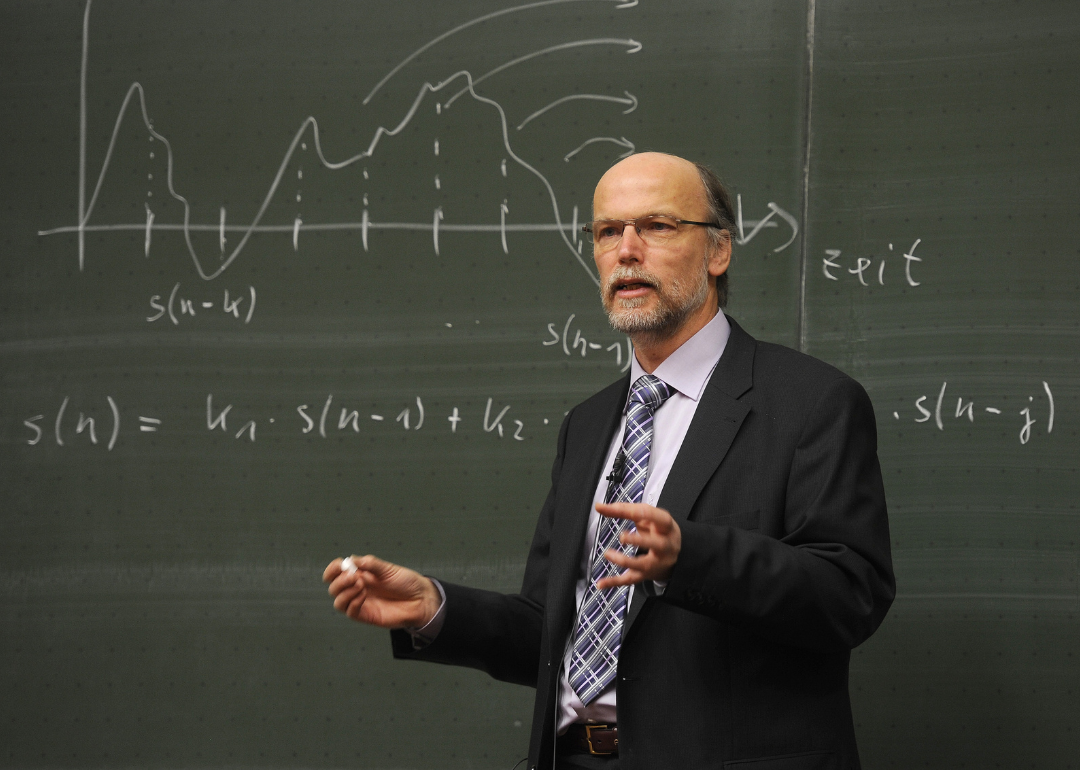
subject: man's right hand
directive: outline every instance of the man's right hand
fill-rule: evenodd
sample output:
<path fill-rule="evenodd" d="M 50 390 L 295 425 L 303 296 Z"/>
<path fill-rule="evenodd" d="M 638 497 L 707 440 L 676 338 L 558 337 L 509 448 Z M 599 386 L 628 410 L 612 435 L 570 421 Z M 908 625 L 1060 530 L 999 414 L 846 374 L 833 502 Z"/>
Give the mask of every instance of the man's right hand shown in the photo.
<path fill-rule="evenodd" d="M 410 569 L 384 561 L 372 555 L 349 557 L 356 566 L 356 571 L 343 571 L 341 558 L 331 562 L 324 571 L 323 580 L 329 584 L 328 592 L 334 599 L 334 607 L 352 619 L 380 627 L 392 629 L 410 627 L 421 628 L 435 616 L 441 604 L 441 596 L 435 584 L 428 578 Z"/>

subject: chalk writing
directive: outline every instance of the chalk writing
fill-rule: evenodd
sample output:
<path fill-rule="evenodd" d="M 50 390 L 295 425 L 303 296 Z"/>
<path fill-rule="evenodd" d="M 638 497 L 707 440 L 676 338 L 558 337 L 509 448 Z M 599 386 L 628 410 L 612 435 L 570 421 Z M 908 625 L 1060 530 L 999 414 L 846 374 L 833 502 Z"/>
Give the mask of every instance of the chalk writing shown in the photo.
<path fill-rule="evenodd" d="M 466 68 L 419 86 L 412 104 L 396 123 L 377 126 L 365 148 L 339 160 L 328 159 L 322 149 L 319 125 L 312 115 L 301 121 L 250 223 L 227 226 L 225 208 L 221 205 L 217 223 L 196 223 L 191 221 L 192 204 L 177 190 L 174 177 L 175 160 L 173 147 L 164 134 L 156 130 L 148 112 L 146 91 L 140 82 L 131 82 L 122 101 L 95 184 L 88 184 L 86 83 L 88 75 L 91 5 L 87 2 L 83 19 L 83 43 L 79 106 L 78 216 L 75 224 L 38 231 L 41 237 L 68 233 L 77 235 L 79 269 L 84 269 L 87 232 L 132 230 L 144 233 L 143 253 L 149 258 L 153 233 L 171 230 L 181 231 L 192 263 L 201 279 L 209 281 L 218 277 L 240 256 L 255 232 L 290 233 L 294 251 L 299 249 L 301 231 L 360 230 L 366 251 L 369 229 L 431 229 L 434 251 L 439 253 L 439 231 L 444 218 L 441 208 L 435 211 L 431 222 L 373 223 L 365 207 L 360 221 L 305 223 L 299 213 L 289 222 L 266 223 L 263 219 L 276 196 L 286 193 L 288 171 L 294 168 L 297 185 L 292 196 L 298 205 L 302 199 L 300 184 L 304 177 L 300 154 L 307 150 L 309 137 L 320 165 L 331 172 L 346 169 L 373 157 L 382 138 L 398 136 L 411 122 L 423 104 L 435 100 L 435 111 L 439 116 L 462 96 L 496 110 L 505 154 L 500 171 L 506 176 L 507 157 L 544 186 L 554 222 L 517 225 L 524 230 L 555 231 L 576 262 L 595 284 L 598 278 L 563 224 L 554 188 L 538 170 L 516 153 L 510 142 L 509 124 L 502 104 L 475 91 L 474 86 L 526 62 L 585 47 L 617 47 L 632 55 L 642 50 L 642 44 L 631 38 L 602 37 L 571 40 L 518 55 L 475 77 Z M 183 207 L 182 222 L 160 222 L 150 204 L 155 190 L 147 190 L 144 222 L 92 223 L 120 134 L 130 109 L 137 111 L 152 146 L 164 149 L 164 157 L 147 168 L 165 168 L 157 188 Z M 362 103 L 367 106 L 373 95 L 421 52 L 462 31 L 503 15 L 585 0 L 540 0 L 482 15 L 466 21 L 428 41 L 387 73 L 371 90 Z M 217 265 L 196 251 L 190 234 L 201 231 L 215 232 L 218 236 Z M 504 204 L 499 225 L 457 223 L 458 231 L 499 231 L 504 252 L 508 252 Z M 629 140 L 598 137 L 585 143 L 612 142 L 631 153 L 635 147 Z M 620 98 L 581 94 L 567 97 L 601 103 L 608 101 L 628 103 Z M 588 0 L 627 9 L 637 6 L 637 0 Z M 535 112 L 518 126 L 519 131 L 527 122 L 563 101 L 558 100 Z M 623 114 L 635 110 L 638 100 L 627 93 L 631 106 Z M 238 234 L 234 243 L 227 245 L 227 233 Z M 441 178 L 435 175 L 435 188 L 443 189 Z M 155 182 L 152 169 L 147 175 L 147 184 Z M 436 142 L 433 154 L 441 154 Z M 571 151 L 568 159 L 583 148 Z"/>
<path fill-rule="evenodd" d="M 84 440 L 88 440 L 91 445 L 98 445 L 97 426 L 99 420 L 105 425 L 105 421 L 111 417 L 111 428 L 109 432 L 109 440 L 105 446 L 108 451 L 113 450 L 119 435 L 121 422 L 119 409 L 115 400 L 110 396 L 106 396 L 105 401 L 109 410 L 105 417 L 88 415 L 79 410 L 75 426 L 76 439 L 85 433 Z M 70 396 L 65 396 L 58 408 L 52 426 L 52 436 L 57 446 L 65 446 L 64 431 L 65 416 L 70 402 Z M 25 441 L 31 446 L 39 445 L 46 433 L 39 423 L 46 419 L 43 413 L 24 419 L 23 425 L 33 433 Z"/>
<path fill-rule="evenodd" d="M 886 283 L 886 271 L 887 257 L 878 258 L 877 267 L 873 268 L 873 259 L 863 256 L 856 257 L 853 263 L 850 258 L 842 258 L 843 252 L 838 249 L 825 249 L 826 256 L 822 258 L 822 273 L 828 280 L 839 281 L 843 278 L 850 280 L 857 280 L 863 287 L 868 287 L 874 282 L 883 287 Z M 914 255 L 922 239 L 916 239 L 907 252 L 902 255 L 903 263 L 888 263 L 898 265 L 895 269 L 902 270 L 903 278 L 907 285 L 914 287 L 922 285 L 913 276 L 913 263 L 922 262 L 922 258 Z M 889 252 L 894 252 L 893 243 L 888 243 Z"/>
<path fill-rule="evenodd" d="M 571 101 L 586 100 L 605 101 L 628 105 L 628 109 L 623 110 L 623 114 L 627 114 L 635 110 L 638 105 L 638 99 L 628 91 L 624 91 L 626 98 L 606 95 L 590 94 L 575 94 L 559 98 L 533 113 L 526 118 L 516 127 L 519 131 L 531 121 L 557 106 Z"/>
<path fill-rule="evenodd" d="M 614 354 L 614 364 L 620 367 L 620 371 L 625 371 L 629 369 L 633 354 L 633 348 L 630 339 L 625 339 L 625 356 L 623 342 L 614 342 L 606 346 L 602 343 L 591 341 L 582 336 L 580 328 L 575 328 L 572 339 L 570 335 L 571 326 L 577 315 L 572 313 L 562 326 L 561 333 L 556 327 L 556 323 L 547 323 L 547 331 L 550 337 L 541 343 L 546 347 L 560 348 L 555 347 L 561 344 L 561 349 L 566 356 L 572 356 L 578 353 L 583 358 L 593 351 L 602 351 Z"/>
<path fill-rule="evenodd" d="M 758 220 L 744 220 L 741 194 L 737 194 L 737 225 L 736 244 L 745 245 L 758 235 L 765 228 L 774 228 L 780 226 L 774 217 L 779 217 L 791 230 L 790 238 L 781 245 L 772 249 L 775 254 L 782 251 L 793 244 L 798 234 L 798 223 L 794 216 L 771 201 L 766 204 L 770 213 Z M 746 231 L 746 227 L 750 227 L 750 232 Z"/>
<path fill-rule="evenodd" d="M 208 394 L 206 401 L 206 417 L 207 429 L 212 432 L 219 427 L 224 432 L 229 432 L 227 425 L 227 417 L 232 408 L 232 404 L 228 404 L 215 415 L 213 405 L 213 394 Z M 233 436 L 238 439 L 246 434 L 250 442 L 254 442 L 256 438 L 256 422 L 248 419 Z"/>
<path fill-rule="evenodd" d="M 313 434 L 325 439 L 335 434 L 365 432 L 362 427 L 372 423 L 385 425 L 381 430 L 396 428 L 410 432 L 428 430 L 428 410 L 421 396 L 390 409 L 388 414 L 398 413 L 391 419 L 381 413 L 362 414 L 360 409 L 348 404 L 336 404 L 332 392 L 315 408 L 306 403 L 297 405 L 294 411 L 300 422 L 279 423 L 276 416 L 264 418 L 243 414 L 230 403 L 215 399 L 214 393 L 208 393 L 205 400 L 205 428 L 208 433 L 221 433 L 253 444 L 265 430 L 298 428 L 300 435 Z M 48 438 L 58 447 L 83 446 L 100 446 L 112 451 L 121 435 L 121 412 L 116 400 L 108 395 L 98 409 L 75 412 L 70 396 L 64 396 L 48 423 L 44 412 L 23 419 L 22 425 L 28 432 L 24 442 L 30 446 L 39 446 Z M 519 442 L 527 439 L 525 422 L 512 415 L 512 404 L 496 404 L 494 397 L 487 397 L 483 411 L 470 415 L 463 413 L 459 405 L 451 408 L 445 423 L 451 434 L 457 434 L 459 425 L 474 425 L 497 439 L 507 437 Z M 169 433 L 162 417 L 138 414 L 138 431 L 132 431 L 132 437 L 147 433 Z M 551 422 L 545 418 L 543 424 Z"/>
<path fill-rule="evenodd" d="M 178 281 L 169 292 L 167 300 L 163 300 L 161 295 L 152 295 L 149 303 L 155 314 L 146 317 L 147 322 L 153 323 L 167 316 L 174 326 L 178 325 L 185 316 L 195 317 L 199 311 L 209 313 L 219 307 L 216 301 L 191 299 L 179 295 L 181 285 Z M 220 305 L 220 310 L 227 316 L 237 319 L 243 319 L 244 324 L 249 324 L 254 314 L 257 298 L 255 286 L 248 286 L 248 292 L 230 295 L 229 289 L 225 289 Z"/>
<path fill-rule="evenodd" d="M 634 143 L 624 137 L 615 138 L 613 137 L 594 137 L 587 140 L 564 156 L 564 161 L 568 162 L 576 155 L 589 145 L 599 142 L 611 142 L 625 149 L 626 151 L 616 157 L 620 159 L 627 157 L 635 152 L 635 147 Z"/>
<path fill-rule="evenodd" d="M 1009 414 L 997 405 L 978 405 L 972 400 L 966 400 L 962 395 L 957 397 L 955 409 L 951 409 L 951 396 L 947 397 L 948 381 L 943 381 L 935 398 L 922 394 L 912 402 L 918 416 L 912 417 L 913 422 L 921 424 L 932 424 L 941 432 L 951 420 L 966 420 L 970 423 L 975 423 L 977 415 L 981 420 L 987 415 L 994 419 Z M 1047 436 L 1053 432 L 1056 413 L 1055 401 L 1049 382 L 1042 381 L 1039 405 L 1045 409 L 1044 416 L 1036 417 L 1032 407 L 1036 407 L 1035 395 L 1028 395 L 1025 407 L 1016 413 L 1023 418 L 1017 437 L 1020 443 L 1025 446 L 1031 440 L 1033 427 L 1040 423 Z M 898 421 L 902 419 L 899 411 L 893 411 L 893 417 Z"/>

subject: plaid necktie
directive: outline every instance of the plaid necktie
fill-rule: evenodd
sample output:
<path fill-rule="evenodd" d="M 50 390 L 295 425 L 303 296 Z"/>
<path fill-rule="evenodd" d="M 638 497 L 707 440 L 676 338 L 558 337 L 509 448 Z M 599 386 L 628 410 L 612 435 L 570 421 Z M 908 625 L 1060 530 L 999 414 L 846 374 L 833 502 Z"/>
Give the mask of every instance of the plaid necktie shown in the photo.
<path fill-rule="evenodd" d="M 633 526 L 629 520 L 602 517 L 591 563 L 590 578 L 577 619 L 568 676 L 569 681 L 584 706 L 588 705 L 615 677 L 629 587 L 624 586 L 598 591 L 594 585 L 601 578 L 618 574 L 620 569 L 602 555 L 609 547 L 630 555 L 636 548 L 619 544 L 619 534 Z M 614 482 L 609 486 L 605 502 L 641 502 L 647 477 L 653 429 L 653 414 L 672 394 L 671 387 L 653 375 L 643 375 L 631 387 L 623 444 L 615 463 Z M 624 460 L 622 479 L 618 481 L 620 460 Z"/>

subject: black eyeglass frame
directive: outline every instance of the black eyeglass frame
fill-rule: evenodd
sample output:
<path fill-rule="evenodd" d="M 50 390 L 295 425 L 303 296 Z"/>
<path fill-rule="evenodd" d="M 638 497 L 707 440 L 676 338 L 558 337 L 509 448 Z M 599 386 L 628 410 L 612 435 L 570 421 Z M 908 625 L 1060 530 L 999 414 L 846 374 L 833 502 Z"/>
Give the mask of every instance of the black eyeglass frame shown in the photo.
<path fill-rule="evenodd" d="M 631 225 L 634 227 L 636 233 L 641 236 L 641 230 L 637 224 L 640 220 L 649 219 L 661 216 L 669 218 L 679 224 L 685 224 L 709 227 L 720 229 L 726 229 L 722 224 L 714 222 L 703 222 L 679 219 L 665 214 L 652 214 L 632 219 L 614 219 L 596 220 L 606 222 L 619 222 L 623 224 L 623 233 L 626 226 Z M 582 226 L 582 232 L 593 233 L 593 223 L 589 223 Z"/>

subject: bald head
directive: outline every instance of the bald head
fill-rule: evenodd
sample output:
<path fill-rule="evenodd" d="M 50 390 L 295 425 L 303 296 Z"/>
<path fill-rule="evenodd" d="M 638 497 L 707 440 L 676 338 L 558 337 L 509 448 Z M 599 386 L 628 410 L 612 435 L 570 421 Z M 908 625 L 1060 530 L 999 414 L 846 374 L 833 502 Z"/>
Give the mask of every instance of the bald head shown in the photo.
<path fill-rule="evenodd" d="M 701 221 L 710 214 L 706 192 L 696 165 L 679 157 L 662 153 L 648 152 L 629 156 L 613 166 L 601 177 L 594 194 L 593 213 L 594 219 L 626 219 L 650 213 L 676 214 L 679 218 Z M 628 213 L 635 205 L 637 213 Z M 647 204 L 648 210 L 641 209 Z"/>

